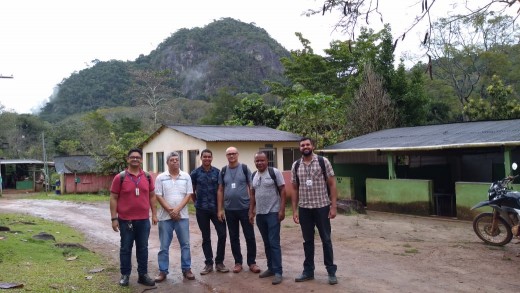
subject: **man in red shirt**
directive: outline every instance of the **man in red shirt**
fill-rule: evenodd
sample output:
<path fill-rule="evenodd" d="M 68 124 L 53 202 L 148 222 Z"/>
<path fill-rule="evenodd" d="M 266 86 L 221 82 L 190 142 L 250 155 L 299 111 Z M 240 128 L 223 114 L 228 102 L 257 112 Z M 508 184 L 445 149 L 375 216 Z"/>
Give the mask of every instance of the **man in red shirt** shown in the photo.
<path fill-rule="evenodd" d="M 136 257 L 138 265 L 138 283 L 149 286 L 154 286 L 156 282 L 148 276 L 148 241 L 151 227 L 149 217 L 149 210 L 152 209 L 152 221 L 155 226 L 158 221 L 156 207 L 156 199 L 154 183 L 149 174 L 144 172 L 141 168 L 142 156 L 142 151 L 136 148 L 129 151 L 127 157 L 128 168 L 114 177 L 111 187 L 110 204 L 110 208 L 112 227 L 115 232 L 120 232 L 121 239 L 120 254 L 120 264 L 121 278 L 119 282 L 120 286 L 128 286 L 132 266 L 131 261 L 132 248 L 134 241 L 136 246 Z"/>

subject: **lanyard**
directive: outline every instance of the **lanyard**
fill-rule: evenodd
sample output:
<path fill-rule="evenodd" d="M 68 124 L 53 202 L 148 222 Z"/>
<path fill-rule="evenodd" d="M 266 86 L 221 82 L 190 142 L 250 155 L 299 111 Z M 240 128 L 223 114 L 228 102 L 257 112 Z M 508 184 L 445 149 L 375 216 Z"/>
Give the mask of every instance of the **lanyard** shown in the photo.
<path fill-rule="evenodd" d="M 136 178 L 138 179 L 134 181 L 133 177 L 127 172 L 127 174 L 130 179 L 134 184 L 135 182 L 136 187 L 135 192 L 136 197 L 140 196 L 139 195 L 139 190 L 138 185 L 141 179 L 141 175 L 140 175 Z"/>

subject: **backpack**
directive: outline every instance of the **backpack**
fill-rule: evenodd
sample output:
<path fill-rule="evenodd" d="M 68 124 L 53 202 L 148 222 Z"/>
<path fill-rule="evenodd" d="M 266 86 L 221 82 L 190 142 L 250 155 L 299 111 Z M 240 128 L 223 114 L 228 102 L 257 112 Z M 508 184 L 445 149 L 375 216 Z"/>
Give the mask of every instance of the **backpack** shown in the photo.
<path fill-rule="evenodd" d="M 271 178 L 271 179 L 275 181 L 276 189 L 278 195 L 280 194 L 277 183 L 277 178 L 276 173 L 275 173 L 273 168 L 272 167 L 268 167 L 268 171 Z M 251 182 L 255 176 L 257 172 L 258 171 L 254 171 L 252 174 L 251 179 Z"/>
<path fill-rule="evenodd" d="M 119 173 L 120 177 L 120 188 L 121 186 L 124 181 L 126 175 L 126 171 L 124 170 Z M 148 172 L 144 171 L 145 175 L 149 182 L 149 185 L 151 185 L 151 176 Z"/>
<path fill-rule="evenodd" d="M 321 167 L 323 176 L 326 184 L 327 189 L 327 193 L 330 197 L 330 190 L 329 186 L 327 182 L 327 177 L 325 164 L 324 159 L 323 157 L 318 155 L 319 156 L 317 156 L 320 167 Z M 300 165 L 301 159 L 299 160 L 297 160 L 295 164 L 294 170 L 296 177 L 296 182 L 299 187 L 300 183 L 298 173 L 298 169 Z"/>
<path fill-rule="evenodd" d="M 243 170 L 244 176 L 245 174 L 247 184 L 249 185 L 250 183 L 250 179 L 247 175 L 248 171 L 247 169 L 247 165 L 245 164 L 241 164 Z M 222 168 L 220 172 L 221 180 L 224 185 L 225 185 L 224 181 L 224 177 L 227 169 L 227 165 L 223 167 Z"/>

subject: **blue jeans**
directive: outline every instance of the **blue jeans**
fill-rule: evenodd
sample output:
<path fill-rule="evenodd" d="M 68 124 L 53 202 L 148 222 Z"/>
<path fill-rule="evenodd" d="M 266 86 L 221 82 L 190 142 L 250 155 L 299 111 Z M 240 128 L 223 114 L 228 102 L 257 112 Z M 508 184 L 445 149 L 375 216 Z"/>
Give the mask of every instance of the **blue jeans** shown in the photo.
<path fill-rule="evenodd" d="M 324 206 L 326 207 L 311 209 L 299 207 L 299 217 L 302 234 L 304 241 L 303 245 L 304 247 L 305 259 L 303 264 L 304 268 L 304 272 L 306 275 L 313 276 L 315 267 L 314 262 L 314 256 L 315 250 L 314 241 L 315 227 L 317 228 L 322 242 L 324 259 L 325 266 L 329 275 L 335 275 L 337 268 L 333 261 L 333 248 L 331 238 L 331 229 L 330 220 L 328 216 L 330 210 L 330 206 Z"/>
<path fill-rule="evenodd" d="M 270 271 L 276 274 L 282 274 L 282 258 L 280 242 L 280 223 L 278 219 L 278 212 L 272 212 L 274 213 L 262 214 L 257 214 L 256 219 L 257 225 L 262 237 L 264 244 L 265 252 L 267 260 L 267 266 Z"/>
<path fill-rule="evenodd" d="M 134 220 L 130 221 L 119 219 L 120 235 L 121 238 L 120 243 L 120 271 L 122 275 L 130 275 L 132 268 L 131 257 L 134 240 L 136 245 L 136 258 L 138 266 L 137 270 L 139 275 L 143 275 L 148 273 L 147 265 L 148 259 L 148 241 L 151 227 L 149 219 L 139 220 Z"/>
<path fill-rule="evenodd" d="M 201 209 L 196 209 L 196 216 L 199 228 L 201 232 L 202 236 L 202 247 L 205 258 L 205 265 L 213 265 L 213 254 L 211 240 L 210 222 L 212 222 L 216 231 L 217 235 L 217 246 L 215 262 L 217 264 L 222 264 L 224 260 L 226 239 L 227 237 L 226 226 L 226 222 L 219 221 L 217 215 L 216 211 L 205 210 Z"/>
<path fill-rule="evenodd" d="M 253 225 L 249 221 L 248 215 L 249 209 L 245 209 L 243 210 L 225 210 L 225 214 L 228 227 L 230 243 L 233 256 L 236 264 L 243 264 L 243 258 L 241 252 L 239 233 L 240 226 L 241 224 L 244 236 L 246 241 L 247 253 L 247 265 L 249 266 L 256 263 L 256 243 L 254 229 Z"/>
<path fill-rule="evenodd" d="M 160 271 L 168 275 L 169 261 L 169 248 L 173 238 L 173 232 L 175 231 L 181 250 L 181 267 L 183 273 L 191 268 L 190 238 L 189 237 L 189 219 L 180 219 L 179 221 L 175 221 L 170 219 L 170 220 L 159 221 L 158 227 L 159 229 L 160 249 L 158 253 L 158 262 Z"/>

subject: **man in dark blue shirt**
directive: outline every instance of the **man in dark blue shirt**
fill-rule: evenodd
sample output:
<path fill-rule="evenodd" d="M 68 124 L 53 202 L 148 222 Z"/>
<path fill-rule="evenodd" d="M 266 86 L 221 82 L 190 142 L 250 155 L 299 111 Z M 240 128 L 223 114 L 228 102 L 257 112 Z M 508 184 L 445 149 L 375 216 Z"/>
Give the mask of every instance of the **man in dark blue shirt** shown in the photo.
<path fill-rule="evenodd" d="M 205 258 L 205 267 L 199 274 L 205 275 L 213 271 L 213 264 L 215 261 L 215 270 L 225 273 L 230 271 L 223 264 L 225 252 L 225 247 L 227 235 L 226 230 L 226 221 L 219 221 L 217 214 L 217 195 L 219 170 L 211 165 L 212 161 L 212 151 L 208 149 L 204 149 L 201 153 L 201 157 L 202 165 L 196 169 L 192 171 L 190 175 L 192 179 L 193 189 L 193 201 L 195 204 L 197 221 L 202 235 L 202 247 Z M 210 220 L 212 222 L 217 233 L 218 238 L 216 256 L 214 262 L 211 241 Z"/>

